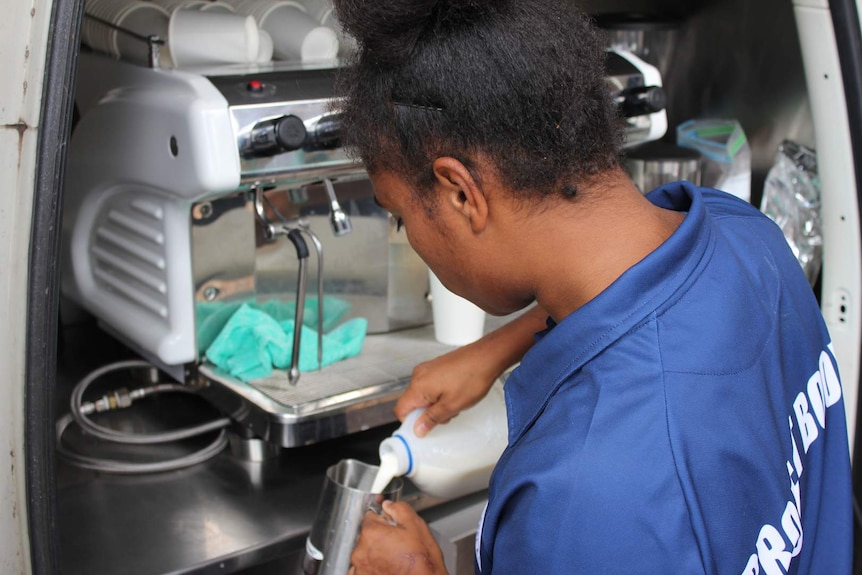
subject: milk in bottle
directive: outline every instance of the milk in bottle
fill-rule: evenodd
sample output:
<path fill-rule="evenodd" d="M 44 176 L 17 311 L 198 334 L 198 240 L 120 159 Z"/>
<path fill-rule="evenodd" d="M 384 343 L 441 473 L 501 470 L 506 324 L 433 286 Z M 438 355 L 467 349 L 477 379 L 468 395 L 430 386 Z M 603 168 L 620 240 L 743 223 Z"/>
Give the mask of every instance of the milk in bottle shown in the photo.
<path fill-rule="evenodd" d="M 381 442 L 379 449 L 381 464 L 371 492 L 380 493 L 393 477 L 405 475 L 422 491 L 437 497 L 451 499 L 487 488 L 492 470 L 507 444 L 508 435 L 505 403 L 502 386 L 498 381 L 478 404 L 464 411 L 447 423 L 435 426 L 425 437 L 418 438 L 413 431 L 415 421 L 424 410 L 418 409 L 410 413 L 392 436 Z"/>

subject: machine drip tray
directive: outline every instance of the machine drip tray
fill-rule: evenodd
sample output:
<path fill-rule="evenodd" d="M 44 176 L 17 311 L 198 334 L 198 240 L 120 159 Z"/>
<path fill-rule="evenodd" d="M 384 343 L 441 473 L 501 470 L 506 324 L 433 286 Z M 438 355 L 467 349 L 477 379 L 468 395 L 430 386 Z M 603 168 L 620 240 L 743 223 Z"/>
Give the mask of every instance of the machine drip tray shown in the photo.
<path fill-rule="evenodd" d="M 303 372 L 296 384 L 289 384 L 286 370 L 277 370 L 269 377 L 245 382 L 226 374 L 210 363 L 198 367 L 204 386 L 201 394 L 241 425 L 246 426 L 255 435 L 284 447 L 306 445 L 383 425 L 395 421 L 392 408 L 409 381 L 414 367 L 420 363 L 434 358 L 454 348 L 436 342 L 432 325 L 390 333 L 367 336 L 361 354 L 327 366 L 318 371 Z"/>

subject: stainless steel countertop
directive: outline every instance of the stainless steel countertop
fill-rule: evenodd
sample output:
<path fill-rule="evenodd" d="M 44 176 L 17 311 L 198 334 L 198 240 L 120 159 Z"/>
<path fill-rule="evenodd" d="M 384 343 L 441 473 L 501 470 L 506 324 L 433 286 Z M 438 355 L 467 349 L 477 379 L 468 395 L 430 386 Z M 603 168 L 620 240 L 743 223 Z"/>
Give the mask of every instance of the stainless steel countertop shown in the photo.
<path fill-rule="evenodd" d="M 241 461 L 226 451 L 206 463 L 181 471 L 135 476 L 115 476 L 82 470 L 58 462 L 58 524 L 63 574 L 95 574 L 230 573 L 303 548 L 305 536 L 313 519 L 326 467 L 347 456 L 366 461 L 377 461 L 377 443 L 392 429 L 378 429 L 308 448 L 284 449 L 278 458 L 260 463 Z"/>
<path fill-rule="evenodd" d="M 62 572 L 68 575 L 103 575 L 121 573 L 128 575 L 286 572 L 299 558 L 314 515 L 326 467 L 348 457 L 377 464 L 379 442 L 398 425 L 394 423 L 313 445 L 280 450 L 278 457 L 260 463 L 237 459 L 227 450 L 203 464 L 179 471 L 133 476 L 112 475 L 80 469 L 57 459 L 57 522 Z M 104 363 L 131 356 L 130 352 L 92 326 L 66 330 L 58 371 L 58 416 L 68 410 L 66 403 L 76 379 Z M 168 394 L 144 399 L 123 412 L 103 414 L 120 425 L 148 431 L 185 426 L 216 417 L 213 407 L 201 398 L 184 394 Z M 404 498 L 430 517 L 452 506 L 468 505 L 485 496 L 481 493 L 448 503 L 423 495 L 407 482 Z M 98 453 L 116 455 L 127 448 L 104 444 L 71 428 L 65 438 L 70 443 Z M 176 456 L 209 440 L 206 436 L 177 445 L 149 447 L 150 454 Z M 489 321 L 488 330 L 505 321 L 495 318 Z M 122 381 L 105 381 L 106 388 L 118 387 Z"/>

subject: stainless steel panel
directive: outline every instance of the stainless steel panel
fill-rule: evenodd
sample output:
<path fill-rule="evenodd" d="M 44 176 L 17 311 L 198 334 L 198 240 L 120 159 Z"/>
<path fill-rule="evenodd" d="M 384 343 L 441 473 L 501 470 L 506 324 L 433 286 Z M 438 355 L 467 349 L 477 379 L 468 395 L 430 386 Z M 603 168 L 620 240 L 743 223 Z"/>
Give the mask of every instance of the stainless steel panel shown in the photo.
<path fill-rule="evenodd" d="M 348 158 L 344 150 L 340 147 L 332 150 L 317 150 L 309 151 L 302 149 L 276 155 L 259 157 L 249 156 L 241 158 L 241 168 L 244 180 L 251 179 L 285 181 L 293 174 L 311 166 L 329 173 L 338 168 L 357 170 L 354 161 Z M 231 113 L 238 138 L 238 146 L 241 151 L 247 147 L 247 141 L 252 128 L 259 122 L 291 115 L 301 118 L 310 131 L 318 119 L 329 111 L 329 100 L 284 102 L 248 107 L 243 106 L 231 108 Z"/>
<path fill-rule="evenodd" d="M 416 364 L 438 356 L 453 348 L 435 342 L 431 326 L 389 334 L 382 334 L 367 337 L 361 354 L 316 371 L 304 372 L 296 385 L 289 384 L 286 371 L 276 370 L 270 377 L 246 383 L 226 375 L 213 366 L 205 364 L 200 367 L 200 373 L 207 383 L 202 393 L 230 417 L 259 437 L 285 447 L 305 445 L 364 430 L 395 421 L 392 408 L 409 381 L 412 371 Z"/>
<path fill-rule="evenodd" d="M 428 324 L 431 320 L 427 267 L 409 245 L 404 232 L 397 232 L 389 214 L 375 203 L 371 183 L 364 179 L 335 182 L 335 190 L 352 224 L 353 232 L 335 237 L 329 222 L 330 202 L 321 184 L 289 188 L 278 187 L 266 192 L 268 216 L 271 220 L 302 221 L 320 238 L 323 250 L 323 289 L 325 297 L 338 298 L 350 305 L 341 321 L 360 316 L 368 319 L 368 333 L 381 333 Z M 237 194 L 195 206 L 192 210 L 192 254 L 195 301 L 200 305 L 248 300 L 262 302 L 275 299 L 291 304 L 295 301 L 298 267 L 294 248 L 285 238 L 267 239 L 246 194 Z M 308 296 L 316 295 L 317 259 L 313 253 L 308 262 Z M 198 343 L 201 354 L 209 342 L 198 333 Z"/>
<path fill-rule="evenodd" d="M 324 257 L 323 272 L 324 294 L 349 301 L 351 310 L 345 318 L 364 317 L 369 321 L 368 333 L 380 333 L 427 324 L 431 322 L 427 267 L 408 244 L 405 232 L 396 230 L 390 214 L 375 204 L 370 180 L 335 181 L 335 191 L 352 224 L 353 231 L 343 236 L 335 236 L 329 224 L 329 201 L 321 184 L 290 190 L 274 190 L 266 195 L 287 219 L 301 218 L 322 242 Z M 257 255 L 258 294 L 263 300 L 295 292 L 296 268 L 291 259 L 292 248 L 283 242 L 272 244 L 260 242 Z M 309 262 L 309 278 L 317 277 L 317 261 L 313 256 Z M 315 292 L 310 283 L 309 294 Z"/>
<path fill-rule="evenodd" d="M 255 228 L 254 213 L 245 194 L 237 194 L 229 197 L 195 205 L 192 209 L 192 246 L 193 282 L 196 302 L 233 301 L 254 296 L 255 290 Z"/>

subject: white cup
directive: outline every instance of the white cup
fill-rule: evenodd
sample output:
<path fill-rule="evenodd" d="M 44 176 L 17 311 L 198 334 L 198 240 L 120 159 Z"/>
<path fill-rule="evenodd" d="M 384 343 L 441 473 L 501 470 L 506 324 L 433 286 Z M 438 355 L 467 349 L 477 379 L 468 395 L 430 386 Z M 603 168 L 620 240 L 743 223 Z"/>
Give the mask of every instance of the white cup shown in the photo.
<path fill-rule="evenodd" d="M 160 6 L 151 2 L 139 0 L 90 0 L 87 4 L 87 13 L 145 38 L 157 34 L 163 41 L 168 35 L 169 13 Z M 118 31 L 90 18 L 85 18 L 82 28 L 83 41 L 93 49 L 139 64 L 147 64 L 149 60 L 149 47 L 145 41 Z M 161 55 L 168 63 L 171 59 L 169 51 L 163 50 Z"/>
<path fill-rule="evenodd" d="M 118 57 L 115 41 L 116 30 L 90 17 L 85 17 L 82 26 L 82 38 L 85 44 L 96 50 Z M 120 1 L 116 0 L 87 0 L 85 7 L 86 16 L 95 17 L 115 25 L 134 4 L 137 0 Z"/>
<path fill-rule="evenodd" d="M 293 0 L 219 0 L 231 6 L 236 13 L 248 15 L 254 17 L 259 26 L 263 26 L 270 13 L 274 10 L 284 6 L 291 6 L 305 13 L 306 9 L 300 2 Z"/>
<path fill-rule="evenodd" d="M 250 63 L 258 61 L 260 39 L 256 20 L 251 16 L 211 11 L 177 10 L 171 15 L 168 32 L 168 44 L 173 61 L 177 67 L 182 67 L 220 63 Z"/>
<path fill-rule="evenodd" d="M 274 57 L 281 60 L 304 61 L 330 60 L 336 58 L 339 52 L 339 38 L 335 30 L 320 23 L 305 5 L 295 0 L 221 0 L 233 6 L 237 13 L 250 15 L 254 17 L 262 30 L 266 31 L 272 37 L 274 48 Z"/>
<path fill-rule="evenodd" d="M 161 6 L 170 13 L 179 9 L 207 11 L 215 11 L 231 13 L 235 12 L 232 6 L 220 0 L 151 0 L 152 2 Z"/>
<path fill-rule="evenodd" d="M 128 11 L 118 23 L 122 27 L 143 36 L 158 35 L 162 41 L 166 41 L 168 32 L 169 16 L 165 10 L 156 10 L 157 6 L 151 5 L 147 2 L 142 2 Z M 126 34 L 115 33 L 115 42 L 118 54 L 124 59 L 141 64 L 148 64 L 150 48 L 139 40 Z M 169 50 L 162 46 L 160 50 L 161 67 L 172 67 L 172 57 Z"/>
<path fill-rule="evenodd" d="M 321 60 L 330 60 L 336 58 L 338 53 L 338 37 L 334 30 L 321 24 L 301 8 L 292 4 L 286 3 L 273 8 L 261 22 L 261 27 L 272 36 L 274 48 L 274 56 L 279 59 L 286 60 L 299 60 L 306 62 Z"/>
<path fill-rule="evenodd" d="M 204 5 L 209 4 L 209 0 L 151 0 L 156 4 L 164 8 L 168 13 L 172 13 L 176 10 L 181 9 L 202 9 Z"/>
<path fill-rule="evenodd" d="M 271 11 L 281 6 L 287 5 L 295 7 L 305 12 L 306 10 L 305 6 L 296 0 L 221 0 L 230 5 L 238 13 L 252 15 L 260 25 Z"/>
<path fill-rule="evenodd" d="M 272 37 L 264 30 L 259 30 L 259 47 L 258 56 L 256 62 L 259 63 L 267 63 L 271 61 L 273 56 L 273 49 L 274 49 Z"/>
<path fill-rule="evenodd" d="M 448 345 L 465 345 L 480 339 L 484 333 L 484 327 L 486 314 L 480 307 L 448 290 L 433 273 L 429 271 L 431 298 L 435 338 L 438 342 Z"/>
<path fill-rule="evenodd" d="M 231 5 L 219 0 L 205 2 L 201 7 L 197 8 L 202 11 L 208 11 L 226 13 L 235 13 L 234 9 Z"/>
<path fill-rule="evenodd" d="M 324 18 L 331 12 L 333 8 L 331 0 L 299 0 L 307 13 L 320 23 L 324 23 Z"/>
<path fill-rule="evenodd" d="M 321 12 L 319 17 L 321 24 L 335 30 L 339 42 L 338 57 L 346 57 L 356 52 L 358 47 L 355 39 L 344 31 L 343 27 L 336 17 L 334 9 L 330 7 L 328 10 Z"/>

